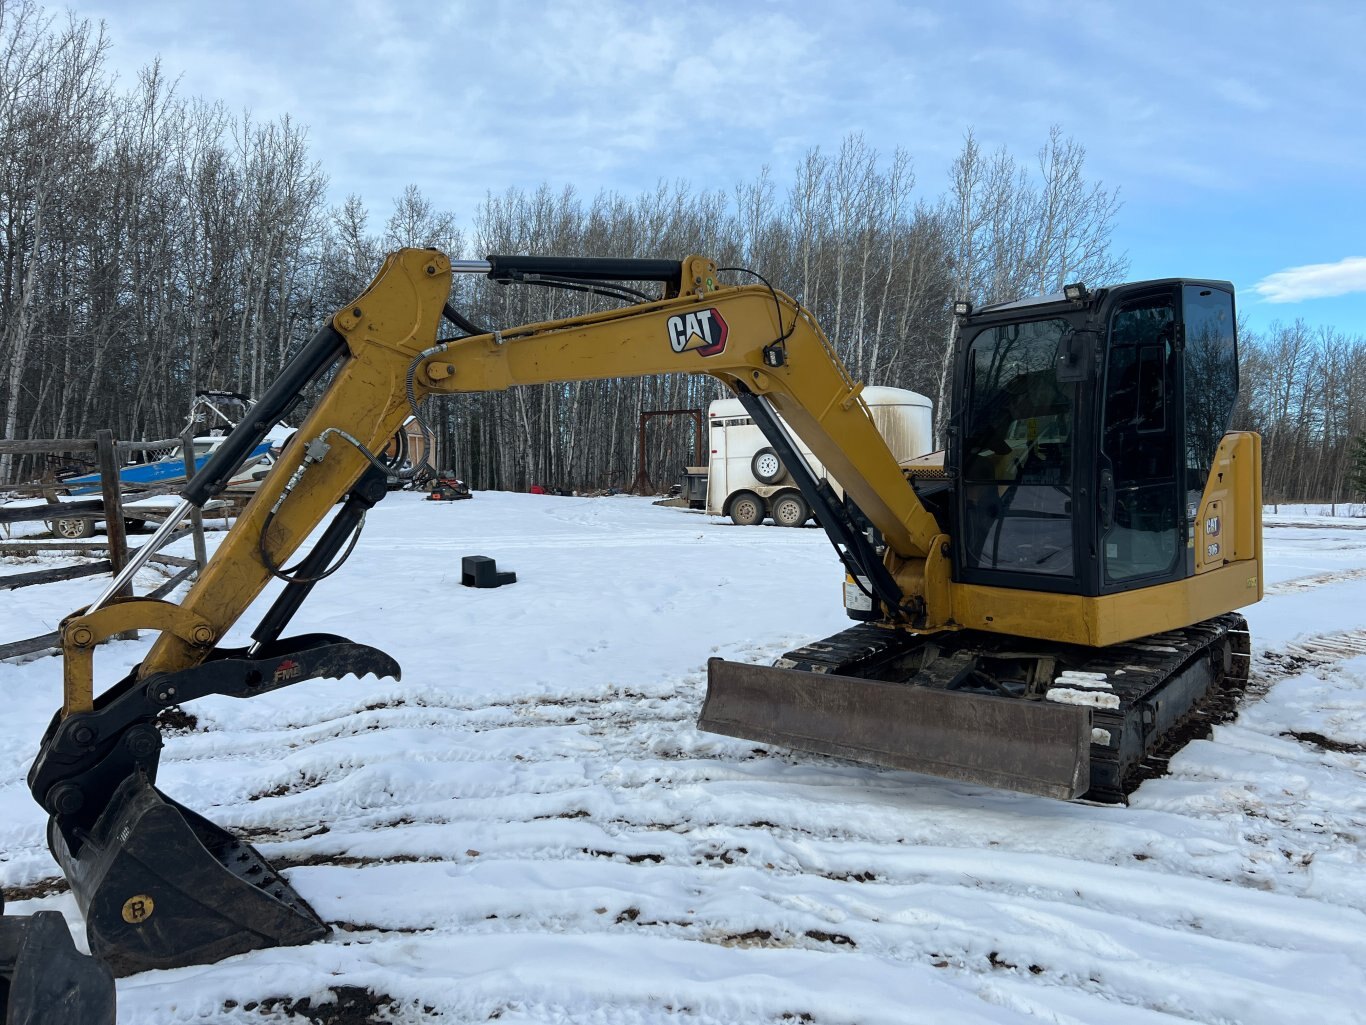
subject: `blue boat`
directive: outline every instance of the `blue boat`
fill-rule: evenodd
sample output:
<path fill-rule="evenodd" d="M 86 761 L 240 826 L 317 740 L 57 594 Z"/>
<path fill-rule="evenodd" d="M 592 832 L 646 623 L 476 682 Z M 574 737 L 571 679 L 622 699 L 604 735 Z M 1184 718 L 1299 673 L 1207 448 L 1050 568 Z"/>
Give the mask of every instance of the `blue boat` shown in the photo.
<path fill-rule="evenodd" d="M 204 466 L 212 455 L 226 440 L 231 431 L 244 416 L 252 402 L 244 396 L 231 392 L 201 391 L 196 393 L 187 422 L 195 424 L 219 421 L 224 426 L 211 429 L 207 435 L 193 437 L 195 472 Z M 186 482 L 187 474 L 181 446 L 177 446 L 171 453 L 156 460 L 126 465 L 118 471 L 123 487 L 152 487 Z M 228 484 L 228 488 L 257 480 L 259 472 L 271 466 L 271 449 L 280 445 L 291 431 L 284 425 L 278 425 L 250 452 Z M 101 477 L 98 472 L 63 479 L 62 484 L 72 496 L 97 493 L 101 490 Z"/>
<path fill-rule="evenodd" d="M 184 458 L 178 447 L 171 454 L 154 461 L 127 465 L 119 469 L 120 482 L 125 486 L 149 487 L 184 482 L 187 478 Z M 96 493 L 101 490 L 101 477 L 98 472 L 64 479 L 63 484 L 72 496 Z M 244 461 L 242 470 L 229 482 L 229 486 L 243 476 L 243 471 L 249 471 L 243 479 L 252 479 L 251 474 L 262 468 L 259 464 L 268 456 L 273 442 L 267 439 L 253 449 Z M 196 472 L 206 464 L 212 454 L 226 439 L 224 435 L 220 437 L 195 437 L 194 442 L 195 455 L 194 464 Z"/>

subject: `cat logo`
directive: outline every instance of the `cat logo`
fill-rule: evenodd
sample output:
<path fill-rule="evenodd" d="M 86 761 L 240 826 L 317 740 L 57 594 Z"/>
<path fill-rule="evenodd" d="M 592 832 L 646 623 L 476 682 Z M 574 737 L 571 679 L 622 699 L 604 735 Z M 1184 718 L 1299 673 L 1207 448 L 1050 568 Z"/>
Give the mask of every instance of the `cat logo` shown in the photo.
<path fill-rule="evenodd" d="M 671 347 L 677 354 L 692 351 L 703 357 L 719 354 L 725 349 L 728 333 L 728 326 L 718 309 L 712 308 L 668 317 L 667 325 Z"/>
<path fill-rule="evenodd" d="M 300 675 L 301 669 L 298 663 L 287 659 L 277 665 L 273 679 L 276 684 L 297 679 Z"/>

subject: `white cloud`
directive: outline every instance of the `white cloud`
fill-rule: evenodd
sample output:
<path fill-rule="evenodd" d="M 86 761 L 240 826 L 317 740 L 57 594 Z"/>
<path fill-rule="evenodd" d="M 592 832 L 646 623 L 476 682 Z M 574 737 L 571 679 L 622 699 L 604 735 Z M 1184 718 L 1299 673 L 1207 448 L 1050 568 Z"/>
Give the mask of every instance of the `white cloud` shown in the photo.
<path fill-rule="evenodd" d="M 1212 92 L 1217 96 L 1236 106 L 1255 112 L 1269 111 L 1273 105 L 1264 93 L 1245 80 L 1235 77 L 1222 77 L 1209 82 Z"/>
<path fill-rule="evenodd" d="M 1314 264 L 1289 268 L 1269 275 L 1253 286 L 1253 290 L 1261 296 L 1264 301 L 1272 303 L 1294 303 L 1309 299 L 1330 297 L 1366 291 L 1366 257 L 1347 257 L 1335 263 Z"/>

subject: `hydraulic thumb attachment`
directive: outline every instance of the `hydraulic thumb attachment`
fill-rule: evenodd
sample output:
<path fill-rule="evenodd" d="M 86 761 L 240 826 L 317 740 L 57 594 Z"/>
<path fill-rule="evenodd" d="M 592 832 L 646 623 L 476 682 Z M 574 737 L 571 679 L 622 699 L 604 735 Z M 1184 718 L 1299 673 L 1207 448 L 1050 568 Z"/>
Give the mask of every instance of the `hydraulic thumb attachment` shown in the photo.
<path fill-rule="evenodd" d="M 64 919 L 56 911 L 41 911 L 29 916 L 0 916 L 0 1021 L 7 1025 L 115 1025 L 115 981 L 109 969 L 93 957 L 78 952 Z M 0 913 L 5 905 L 0 897 Z"/>

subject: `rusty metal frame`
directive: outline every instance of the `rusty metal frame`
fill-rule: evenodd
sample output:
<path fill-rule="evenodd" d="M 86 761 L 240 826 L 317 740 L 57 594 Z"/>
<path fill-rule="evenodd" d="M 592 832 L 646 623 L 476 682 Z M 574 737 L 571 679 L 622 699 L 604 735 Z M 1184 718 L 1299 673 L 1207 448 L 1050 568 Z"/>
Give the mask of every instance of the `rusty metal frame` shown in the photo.
<path fill-rule="evenodd" d="M 695 428 L 694 443 L 694 460 L 692 465 L 700 465 L 702 460 L 703 442 L 703 411 L 699 407 L 685 409 L 655 410 L 642 411 L 639 420 L 637 454 L 637 472 L 630 491 L 635 494 L 643 494 L 651 492 L 652 484 L 647 474 L 645 457 L 646 443 L 646 430 L 648 422 L 655 417 L 689 416 L 693 419 Z"/>

